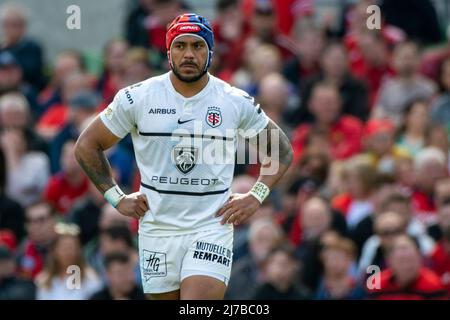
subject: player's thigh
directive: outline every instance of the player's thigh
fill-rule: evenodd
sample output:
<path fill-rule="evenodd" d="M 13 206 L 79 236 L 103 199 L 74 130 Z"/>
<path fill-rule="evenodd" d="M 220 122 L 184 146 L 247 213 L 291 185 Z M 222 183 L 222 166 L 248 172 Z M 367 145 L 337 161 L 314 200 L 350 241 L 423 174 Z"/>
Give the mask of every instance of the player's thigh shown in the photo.
<path fill-rule="evenodd" d="M 146 298 L 149 300 L 179 300 L 180 298 L 180 290 L 176 290 L 174 291 L 165 293 L 155 294 L 146 294 Z"/>
<path fill-rule="evenodd" d="M 222 281 L 215 278 L 209 276 L 199 275 L 194 275 L 186 278 L 182 280 L 181 284 L 180 295 L 180 300 L 219 300 L 223 299 L 225 294 L 226 288 L 226 284 Z"/>
<path fill-rule="evenodd" d="M 221 228 L 223 229 L 210 230 L 196 233 L 192 238 L 185 256 L 182 263 L 181 272 L 181 276 L 180 299 L 222 299 L 224 295 L 229 279 L 231 273 L 233 242 L 233 228 Z"/>

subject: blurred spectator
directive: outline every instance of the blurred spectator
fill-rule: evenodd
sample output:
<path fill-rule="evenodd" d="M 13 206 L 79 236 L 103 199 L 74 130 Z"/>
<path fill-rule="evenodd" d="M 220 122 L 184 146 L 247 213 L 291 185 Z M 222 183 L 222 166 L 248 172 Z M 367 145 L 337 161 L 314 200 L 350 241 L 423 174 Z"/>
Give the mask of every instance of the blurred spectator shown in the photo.
<path fill-rule="evenodd" d="M 115 95 L 123 86 L 125 69 L 125 59 L 128 48 L 128 44 L 125 40 L 119 39 L 115 39 L 109 41 L 106 45 L 104 51 L 104 64 L 102 74 L 101 74 L 97 84 L 97 90 L 106 104 L 112 102 Z"/>
<path fill-rule="evenodd" d="M 405 31 L 409 38 L 420 42 L 424 44 L 431 44 L 436 43 L 442 40 L 442 36 L 436 11 L 431 1 L 429 0 L 402 0 L 392 1 L 382 0 L 380 6 L 386 23 L 394 25 Z"/>
<path fill-rule="evenodd" d="M 254 219 L 250 218 L 243 223 L 235 227 L 234 231 L 233 248 L 233 261 L 237 261 L 243 256 L 249 254 L 249 247 L 248 243 L 249 237 L 249 230 L 253 220 Z M 252 176 L 245 174 L 241 174 L 234 177 L 231 185 L 231 189 L 233 193 L 244 193 L 248 191 L 256 182 L 256 178 Z M 268 198 L 266 202 L 265 200 L 262 205 L 258 210 L 261 212 L 262 207 L 267 205 L 272 206 L 270 203 L 270 198 Z M 258 211 L 252 216 L 255 217 L 258 213 Z"/>
<path fill-rule="evenodd" d="M 364 274 L 368 265 L 377 265 L 383 270 L 386 266 L 386 254 L 396 236 L 404 234 L 413 237 L 419 246 L 420 252 L 423 257 L 429 257 L 434 248 L 434 241 L 426 234 L 426 230 L 416 221 L 411 218 L 411 214 L 407 211 L 409 208 L 409 204 L 406 199 L 400 200 L 399 194 L 394 197 L 386 199 L 386 203 L 382 208 L 391 209 L 391 211 L 387 210 L 375 217 L 374 224 L 375 235 L 371 236 L 364 244 L 358 267 L 360 274 Z M 392 211 L 394 209 L 397 211 Z"/>
<path fill-rule="evenodd" d="M 272 5 L 271 6 L 276 14 L 276 24 L 275 29 L 280 32 L 286 35 L 291 35 L 291 30 L 296 20 L 302 20 L 311 16 L 314 12 L 314 0 L 241 0 L 241 9 L 246 16 L 251 16 L 257 6 L 264 7 Z"/>
<path fill-rule="evenodd" d="M 141 280 L 140 279 L 139 259 L 137 250 L 135 248 L 133 237 L 129 227 L 120 223 L 116 223 L 105 228 L 100 228 L 99 238 L 97 239 L 86 248 L 86 256 L 89 263 L 106 283 L 107 279 L 107 273 L 105 269 L 104 260 L 107 255 L 113 252 L 118 251 L 123 252 L 128 254 L 134 267 L 135 276 L 136 280 Z"/>
<path fill-rule="evenodd" d="M 99 234 L 99 222 L 101 213 L 101 209 L 106 202 L 101 192 L 97 190 L 96 186 L 92 183 L 89 183 L 89 190 L 87 196 L 83 199 L 77 202 L 69 211 L 68 218 L 71 222 L 78 225 L 80 229 L 80 240 L 83 246 L 85 245 L 90 241 L 94 239 Z"/>
<path fill-rule="evenodd" d="M 267 219 L 273 220 L 276 215 L 275 209 L 272 200 L 275 196 L 277 191 L 280 191 L 276 189 L 271 198 L 265 200 L 263 204 L 258 208 L 254 215 L 242 224 L 241 224 L 234 230 L 235 234 L 235 237 L 237 241 L 233 240 L 233 261 L 238 261 L 242 257 L 250 255 L 249 236 L 249 230 L 254 220 Z"/>
<path fill-rule="evenodd" d="M 353 227 L 350 231 L 350 237 L 353 241 L 357 248 L 357 256 L 359 259 L 364 243 L 374 234 L 373 226 L 376 215 L 377 216 L 384 212 L 384 207 L 385 201 L 391 194 L 395 192 L 397 186 L 394 177 L 384 174 L 377 174 L 377 180 L 374 184 L 371 199 L 372 204 L 373 208 L 373 212 L 369 214 Z"/>
<path fill-rule="evenodd" d="M 390 53 L 386 42 L 381 31 L 380 33 L 366 30 L 359 36 L 357 45 L 361 58 L 352 60 L 353 56 L 352 55 L 350 66 L 353 75 L 363 81 L 365 81 L 368 89 L 369 101 L 369 108 L 373 107 L 380 88 L 382 84 L 394 75 L 394 71 L 390 65 Z"/>
<path fill-rule="evenodd" d="M 347 160 L 343 172 L 343 180 L 347 190 L 346 193 L 337 196 L 333 198 L 331 204 L 334 209 L 338 210 L 344 214 L 349 228 L 351 230 L 362 220 L 367 216 L 373 212 L 373 205 L 371 199 L 372 194 L 376 187 L 377 179 L 377 172 L 373 165 L 367 159 L 360 156 L 355 157 Z"/>
<path fill-rule="evenodd" d="M 295 26 L 294 38 L 296 43 L 296 55 L 285 63 L 283 69 L 283 74 L 289 82 L 293 84 L 298 89 L 304 85 L 304 80 L 319 73 L 320 71 L 320 59 L 325 43 L 324 35 L 322 31 L 311 23 L 305 23 L 299 19 Z"/>
<path fill-rule="evenodd" d="M 446 158 L 447 166 L 447 170 L 450 170 L 450 162 L 449 135 L 449 131 L 443 125 L 435 124 L 430 127 L 428 132 L 426 145 L 429 147 L 435 147 L 441 150 L 444 154 Z"/>
<path fill-rule="evenodd" d="M 51 141 L 64 127 L 67 123 L 70 111 L 69 102 L 76 94 L 82 91 L 87 91 L 91 90 L 92 85 L 87 74 L 76 72 L 67 75 L 63 81 L 61 90 L 62 94 L 60 103 L 58 102 L 50 106 L 46 112 L 42 116 L 39 120 L 36 126 L 36 131 L 44 138 L 48 141 Z"/>
<path fill-rule="evenodd" d="M 362 140 L 366 154 L 380 173 L 394 174 L 396 162 L 404 158 L 409 156 L 408 152 L 395 145 L 395 128 L 393 122 L 388 119 L 371 119 L 366 123 L 363 135 Z"/>
<path fill-rule="evenodd" d="M 440 150 L 434 147 L 427 147 L 418 153 L 414 160 L 415 180 L 415 185 L 412 196 L 413 207 L 415 214 L 423 222 L 428 225 L 436 220 L 436 206 L 433 198 L 434 194 L 434 186 L 439 180 L 447 177 L 448 173 L 446 159 L 444 153 Z"/>
<path fill-rule="evenodd" d="M 320 197 L 320 185 L 314 178 L 303 177 L 294 182 L 289 188 L 288 192 L 296 196 L 295 203 L 295 208 L 292 216 L 282 217 L 279 220 L 287 234 L 290 241 L 302 252 L 303 240 L 309 246 L 308 242 L 311 241 L 313 243 L 318 239 L 322 232 L 319 235 L 316 231 L 312 231 L 313 235 L 310 235 L 312 225 L 321 225 L 325 224 L 325 230 L 331 229 L 342 235 L 347 235 L 347 227 L 345 219 L 342 213 L 329 207 L 329 201 L 326 201 Z M 303 211 L 306 207 L 311 213 L 304 216 Z M 331 219 L 331 223 L 328 229 L 328 214 Z M 306 229 L 303 224 L 306 218 Z M 304 234 L 305 229 L 307 234 Z"/>
<path fill-rule="evenodd" d="M 245 42 L 250 33 L 250 24 L 240 9 L 238 0 L 220 0 L 216 2 L 217 16 L 213 24 L 214 37 L 215 43 L 214 58 L 209 72 L 217 73 L 219 77 L 227 81 L 230 79 L 231 74 L 237 70 L 241 66 L 244 55 L 244 48 Z"/>
<path fill-rule="evenodd" d="M 6 186 L 7 172 L 6 161 L 5 156 L 1 147 L 0 148 L 0 231 L 4 231 L 7 230 L 13 233 L 14 239 L 16 241 L 21 241 L 25 233 L 24 227 L 25 223 L 25 218 L 23 209 L 19 203 L 11 199 L 6 193 Z"/>
<path fill-rule="evenodd" d="M 141 288 L 136 284 L 134 275 L 133 264 L 128 254 L 123 252 L 117 251 L 109 254 L 105 256 L 104 262 L 107 278 L 108 279 L 107 284 L 103 289 L 93 294 L 90 299 L 93 300 L 122 300 L 126 299 L 137 300 L 145 300 L 146 298 Z"/>
<path fill-rule="evenodd" d="M 285 123 L 286 110 L 288 106 L 289 93 L 288 90 L 288 84 L 284 78 L 278 73 L 272 73 L 263 77 L 260 82 L 259 89 L 258 98 L 265 113 L 274 121 L 278 124 L 283 131 L 289 136 L 290 134 L 290 130 Z"/>
<path fill-rule="evenodd" d="M 32 121 L 30 113 L 30 108 L 28 103 L 24 96 L 19 93 L 14 92 L 5 94 L 0 97 L 0 128 L 12 128 L 19 129 L 24 133 L 29 151 L 39 151 L 47 153 L 48 150 L 48 146 L 44 139 L 37 134 L 31 127 L 31 123 Z"/>
<path fill-rule="evenodd" d="M 441 206 L 445 204 L 448 199 L 450 199 L 450 178 L 446 178 L 440 179 L 440 180 L 436 182 L 434 189 L 434 195 L 436 207 L 439 209 Z"/>
<path fill-rule="evenodd" d="M 100 101 L 96 94 L 92 91 L 83 91 L 75 92 L 68 102 L 68 111 L 67 118 L 64 125 L 51 141 L 49 151 L 50 156 L 51 172 L 56 173 L 61 169 L 60 164 L 61 154 L 63 146 L 68 140 L 76 140 L 80 134 L 82 130 L 86 120 L 93 118 L 99 105 Z"/>
<path fill-rule="evenodd" d="M 320 254 L 321 261 L 324 269 L 324 273 L 319 288 L 315 294 L 315 299 L 321 300 L 336 299 L 349 299 L 353 300 L 358 299 L 363 299 L 365 296 L 365 292 L 358 282 L 358 280 L 351 275 L 352 266 L 356 263 L 356 248 L 351 240 L 337 236 L 328 238 L 331 240 L 324 241 L 324 247 Z"/>
<path fill-rule="evenodd" d="M 438 216 L 438 222 L 437 226 L 440 228 L 441 238 L 431 256 L 430 263 L 430 268 L 437 273 L 440 277 L 442 282 L 447 289 L 450 295 L 450 201 L 448 197 L 447 200 L 442 205 L 439 209 Z"/>
<path fill-rule="evenodd" d="M 86 263 L 84 259 L 79 238 L 79 229 L 76 225 L 70 224 L 59 223 L 55 225 L 56 239 L 53 243 L 46 259 L 45 267 L 35 280 L 38 289 L 37 296 L 37 300 L 87 300 L 95 291 L 99 289 L 101 284 L 96 274 Z"/>
<path fill-rule="evenodd" d="M 450 56 L 443 61 L 439 67 L 439 72 L 437 82 L 439 86 L 439 95 L 435 99 L 432 104 L 431 109 L 431 119 L 433 123 L 437 123 L 449 127 L 450 125 Z"/>
<path fill-rule="evenodd" d="M 397 124 L 401 123 L 404 112 L 408 104 L 417 99 L 430 100 L 436 90 L 435 84 L 429 80 L 421 76 L 418 72 L 418 65 L 420 57 L 419 49 L 417 44 L 413 42 L 405 42 L 397 45 L 394 50 L 392 63 L 397 75 L 384 83 L 380 89 L 379 95 L 373 111 L 374 117 L 385 118 L 389 118 Z"/>
<path fill-rule="evenodd" d="M 294 300 L 307 299 L 308 295 L 305 289 L 300 287 L 296 281 L 296 277 L 298 273 L 299 265 L 296 259 L 293 247 L 288 243 L 282 243 L 272 249 L 266 258 L 264 264 L 265 281 L 261 286 L 257 288 L 253 297 L 251 298 L 258 300 Z"/>
<path fill-rule="evenodd" d="M 296 250 L 296 254 L 302 263 L 302 269 L 301 274 L 302 282 L 311 292 L 315 292 L 319 284 L 321 274 L 323 270 L 320 261 L 321 237 L 328 231 L 332 230 L 333 214 L 327 202 L 323 199 L 316 196 L 306 200 L 301 209 L 301 221 L 300 221 L 302 229 L 301 234 L 301 241 Z"/>
<path fill-rule="evenodd" d="M 237 299 L 250 299 L 254 296 L 256 288 L 265 280 L 262 271 L 262 266 L 270 251 L 280 242 L 283 237 L 283 233 L 280 227 L 271 219 L 257 219 L 251 223 L 248 235 L 248 240 L 250 252 L 248 256 L 244 256 L 239 260 L 233 263 L 232 272 L 226 294 L 225 298 L 234 300 Z"/>
<path fill-rule="evenodd" d="M 53 175 L 48 182 L 44 192 L 44 196 L 45 200 L 52 204 L 60 214 L 65 215 L 75 202 L 87 195 L 89 187 L 88 179 L 83 172 L 75 158 L 74 152 L 75 142 L 74 140 L 69 140 L 63 144 L 61 159 L 61 171 Z"/>
<path fill-rule="evenodd" d="M 389 268 L 381 272 L 380 276 L 381 278 L 379 288 L 369 289 L 369 295 L 371 299 L 386 300 L 415 300 L 438 299 L 447 299 L 448 296 L 438 276 L 431 270 L 423 266 L 423 261 L 415 241 L 409 237 L 404 235 L 398 237 L 393 240 L 388 252 L 388 262 Z"/>
<path fill-rule="evenodd" d="M 52 106 L 56 104 L 61 104 L 63 101 L 63 96 L 62 88 L 64 80 L 71 74 L 85 72 L 85 64 L 81 53 L 76 50 L 67 49 L 60 52 L 55 58 L 53 63 L 53 67 L 50 80 L 46 88 L 41 91 L 39 95 L 39 104 L 44 112 L 48 110 Z"/>
<path fill-rule="evenodd" d="M 0 9 L 0 20 L 2 37 L 2 41 L 0 44 L 0 51 L 8 50 L 13 53 L 13 54 L 19 62 L 24 73 L 24 79 L 36 89 L 39 90 L 43 88 L 45 84 L 45 80 L 43 76 L 43 53 L 40 45 L 26 36 L 27 31 L 28 15 L 24 8 L 20 5 L 7 2 L 2 5 Z"/>
<path fill-rule="evenodd" d="M 48 203 L 43 202 L 39 202 L 28 207 L 27 208 L 25 213 L 26 217 L 26 225 L 27 237 L 18 249 L 17 252 L 19 274 L 27 277 L 34 278 L 42 269 L 47 255 L 56 236 L 54 228 L 56 223 L 56 216 L 54 210 Z"/>
<path fill-rule="evenodd" d="M 302 178 L 312 178 L 318 182 L 319 186 L 323 186 L 328 178 L 329 172 L 329 167 L 331 161 L 326 153 L 322 150 L 317 150 L 309 149 L 303 155 L 299 162 L 298 169 L 299 177 Z"/>
<path fill-rule="evenodd" d="M 127 41 L 131 46 L 148 47 L 149 43 L 148 36 L 145 25 L 145 21 L 152 12 L 153 8 L 154 0 L 139 0 L 136 5 L 129 13 L 126 19 L 125 26 L 125 36 Z"/>
<path fill-rule="evenodd" d="M 325 82 L 338 88 L 342 102 L 342 107 L 340 114 L 352 115 L 364 121 L 369 115 L 368 94 L 365 84 L 351 75 L 348 63 L 348 54 L 344 46 L 337 42 L 333 42 L 326 47 L 322 53 L 321 60 L 322 73 L 305 80 L 304 87 L 300 88 L 301 94 L 301 104 L 296 115 L 296 124 L 305 121 L 312 122 L 314 119 L 311 111 L 308 107 L 312 98 L 314 90 L 318 82 Z"/>
<path fill-rule="evenodd" d="M 130 48 L 125 57 L 124 75 L 123 80 L 122 87 L 124 87 L 138 83 L 143 81 L 147 79 L 152 75 L 152 71 L 147 50 L 140 48 Z"/>
<path fill-rule="evenodd" d="M 388 212 L 395 212 L 401 215 L 404 220 L 406 224 L 406 233 L 415 239 L 419 245 L 421 252 L 423 256 L 427 257 L 431 254 L 435 247 L 435 243 L 433 239 L 427 234 L 427 228 L 414 214 L 411 202 L 411 198 L 407 196 L 400 192 L 392 192 L 384 201 L 382 207 L 383 211 Z"/>
<path fill-rule="evenodd" d="M 38 104 L 37 99 L 37 91 L 28 84 L 23 81 L 23 72 L 18 62 L 11 53 L 7 51 L 0 52 L 0 95 L 10 92 L 19 92 L 25 96 L 30 106 L 30 110 L 34 119 L 37 119 L 41 114 L 43 110 L 41 108 Z"/>
<path fill-rule="evenodd" d="M 322 188 L 325 184 L 329 175 L 331 161 L 326 151 L 318 147 L 316 148 L 316 144 L 310 140 L 312 135 L 310 134 L 306 145 L 306 149 L 298 162 L 298 166 L 291 166 L 289 175 L 286 179 L 286 185 L 290 187 L 287 189 L 291 189 L 295 183 L 301 180 L 311 180 L 311 188 Z"/>
<path fill-rule="evenodd" d="M 400 157 L 395 160 L 394 168 L 394 172 L 392 175 L 396 180 L 399 187 L 403 192 L 408 193 L 413 189 L 414 185 L 414 172 L 413 157 Z"/>
<path fill-rule="evenodd" d="M 425 147 L 426 140 L 429 120 L 428 109 L 428 105 L 427 101 L 419 100 L 415 100 L 407 106 L 404 112 L 404 122 L 398 132 L 398 136 L 396 144 L 401 148 L 407 151 L 413 157 L 415 157 L 419 151 Z"/>
<path fill-rule="evenodd" d="M 314 122 L 310 124 L 302 124 L 297 127 L 292 135 L 292 143 L 294 151 L 294 161 L 297 162 L 300 158 L 309 133 L 316 128 L 324 131 L 331 153 L 332 159 L 345 159 L 360 151 L 361 146 L 360 141 L 363 127 L 361 122 L 355 117 L 348 115 L 341 115 L 343 100 L 335 86 L 325 83 L 316 83 L 312 90 L 310 99 L 308 105 L 308 109 L 314 118 Z"/>
<path fill-rule="evenodd" d="M 352 63 L 363 60 L 362 53 L 359 46 L 362 39 L 367 33 L 377 33 L 379 30 L 368 30 L 367 25 L 367 20 L 369 16 L 367 11 L 369 6 L 374 4 L 374 0 L 361 0 L 357 1 L 347 1 L 347 5 L 343 12 L 343 19 L 344 42 L 349 51 L 350 58 Z M 387 23 L 386 23 L 381 16 L 381 26 L 380 30 L 383 40 L 390 48 L 394 45 L 405 40 L 407 36 L 403 30 L 397 27 Z"/>
<path fill-rule="evenodd" d="M 174 20 L 177 15 L 182 13 L 181 11 L 189 12 L 191 10 L 186 10 L 185 5 L 179 0 L 154 0 L 152 6 L 152 14 L 147 17 L 145 24 L 147 30 L 149 45 L 151 49 L 159 53 L 161 56 L 166 57 L 166 45 L 165 38 L 168 25 Z M 165 63 L 168 60 L 164 59 Z"/>
<path fill-rule="evenodd" d="M 35 300 L 36 290 L 35 286 L 33 282 L 29 280 L 22 279 L 16 276 L 15 272 L 16 264 L 13 256 L 11 252 L 6 248 L 0 245 L 0 300 Z"/>
<path fill-rule="evenodd" d="M 256 39 L 261 43 L 270 44 L 276 46 L 279 50 L 283 58 L 286 59 L 293 57 L 295 52 L 295 44 L 289 37 L 277 31 L 276 27 L 277 19 L 275 10 L 270 0 L 256 0 L 254 4 L 250 19 L 252 32 L 250 36 Z"/>
<path fill-rule="evenodd" d="M 41 152 L 33 151 L 29 150 L 24 133 L 19 129 L 3 129 L 0 133 L 0 141 L 5 157 L 8 170 L 6 189 L 6 193 L 13 199 L 25 207 L 39 200 L 49 177 L 49 161 L 47 155 Z"/>
<path fill-rule="evenodd" d="M 121 214 L 113 207 L 108 203 L 105 203 L 102 208 L 99 223 L 99 227 L 100 231 L 106 230 L 110 227 L 120 225 L 129 227 L 131 223 L 134 219 L 131 218 L 127 216 L 125 216 Z"/>
<path fill-rule="evenodd" d="M 259 86 L 262 79 L 266 76 L 273 73 L 279 73 L 281 70 L 282 62 L 279 50 L 275 46 L 268 44 L 254 44 L 250 39 L 246 44 L 246 50 L 250 51 L 251 58 L 248 58 L 248 65 L 249 71 L 242 68 L 236 72 L 231 80 L 233 85 L 246 91 L 249 95 L 254 96 L 259 95 Z M 250 48 L 254 48 L 251 51 Z"/>
<path fill-rule="evenodd" d="M 358 274 L 362 275 L 366 274 L 367 267 L 371 265 L 376 265 L 383 271 L 386 267 L 386 253 L 388 249 L 392 244 L 396 236 L 406 234 L 407 223 L 401 215 L 400 213 L 394 212 L 386 212 L 386 211 L 374 217 L 374 228 L 375 234 L 368 239 L 364 244 L 358 266 Z"/>

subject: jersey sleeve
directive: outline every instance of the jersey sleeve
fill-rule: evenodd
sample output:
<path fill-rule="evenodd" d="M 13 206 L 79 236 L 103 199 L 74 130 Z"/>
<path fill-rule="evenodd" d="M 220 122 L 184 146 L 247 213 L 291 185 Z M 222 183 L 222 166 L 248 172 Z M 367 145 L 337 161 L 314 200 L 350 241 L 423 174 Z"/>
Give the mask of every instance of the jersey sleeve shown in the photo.
<path fill-rule="evenodd" d="M 123 97 L 126 93 L 121 89 L 116 95 L 111 103 L 100 113 L 100 117 L 105 126 L 115 135 L 120 138 L 125 137 L 131 130 L 134 126 L 135 122 L 133 114 L 133 105 L 132 100 L 128 99 L 128 102 L 123 102 Z"/>
<path fill-rule="evenodd" d="M 236 94 L 238 97 L 238 105 L 240 113 L 240 120 L 238 129 L 240 134 L 243 138 L 252 138 L 258 134 L 268 125 L 269 119 L 260 106 L 253 97 L 249 96 L 248 94 L 241 90 L 237 90 Z"/>

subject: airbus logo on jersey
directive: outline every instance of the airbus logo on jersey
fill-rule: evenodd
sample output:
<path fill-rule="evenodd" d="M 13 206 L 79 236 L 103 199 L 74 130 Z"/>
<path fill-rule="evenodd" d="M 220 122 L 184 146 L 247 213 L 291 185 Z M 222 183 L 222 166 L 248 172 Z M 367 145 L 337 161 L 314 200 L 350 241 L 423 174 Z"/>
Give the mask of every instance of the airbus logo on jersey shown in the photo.
<path fill-rule="evenodd" d="M 213 106 L 208 108 L 206 116 L 206 120 L 207 124 L 213 128 L 215 128 L 221 125 L 222 121 L 222 115 L 220 109 L 220 108 Z"/>
<path fill-rule="evenodd" d="M 172 114 L 176 114 L 176 109 L 174 108 L 169 109 L 161 108 L 151 108 L 148 113 L 151 114 L 168 114 L 166 115 Z"/>

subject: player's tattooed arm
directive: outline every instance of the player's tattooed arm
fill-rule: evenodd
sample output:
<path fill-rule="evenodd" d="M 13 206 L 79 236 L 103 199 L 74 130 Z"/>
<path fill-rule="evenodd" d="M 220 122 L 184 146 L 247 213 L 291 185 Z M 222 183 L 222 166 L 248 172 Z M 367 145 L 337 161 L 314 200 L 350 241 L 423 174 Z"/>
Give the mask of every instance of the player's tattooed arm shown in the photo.
<path fill-rule="evenodd" d="M 113 145 L 117 143 L 120 139 L 112 134 L 102 123 L 99 117 L 97 117 L 90 126 L 83 131 L 76 144 L 75 151 L 75 156 L 78 162 L 86 174 L 101 193 L 104 194 L 105 192 L 116 184 L 112 176 L 110 165 L 104 153 L 104 151 L 108 149 Z"/>
<path fill-rule="evenodd" d="M 80 165 L 93 183 L 102 194 L 117 184 L 113 178 L 110 165 L 103 151 L 108 149 L 121 139 L 113 134 L 106 128 L 101 119 L 98 117 L 83 131 L 78 140 L 75 149 L 75 156 Z M 116 208 L 123 215 L 139 219 L 144 216 L 149 209 L 149 205 L 145 194 L 139 192 L 135 192 L 124 197 L 117 203 Z"/>
<path fill-rule="evenodd" d="M 277 124 L 270 119 L 268 125 L 266 126 L 267 136 L 267 145 L 268 147 L 267 154 L 270 158 L 274 154 L 279 156 L 279 161 L 281 164 L 289 166 L 293 159 L 293 152 L 291 144 L 289 139 L 286 135 Z M 275 131 L 275 135 L 272 134 L 273 131 Z M 274 152 L 276 150 L 279 152 Z"/>
<path fill-rule="evenodd" d="M 261 166 L 260 175 L 258 180 L 266 184 L 271 189 L 280 179 L 289 167 L 293 159 L 293 152 L 289 139 L 279 126 L 269 118 L 269 122 L 265 129 L 258 135 L 258 139 L 250 139 L 250 143 L 256 144 L 261 160 Z"/>

